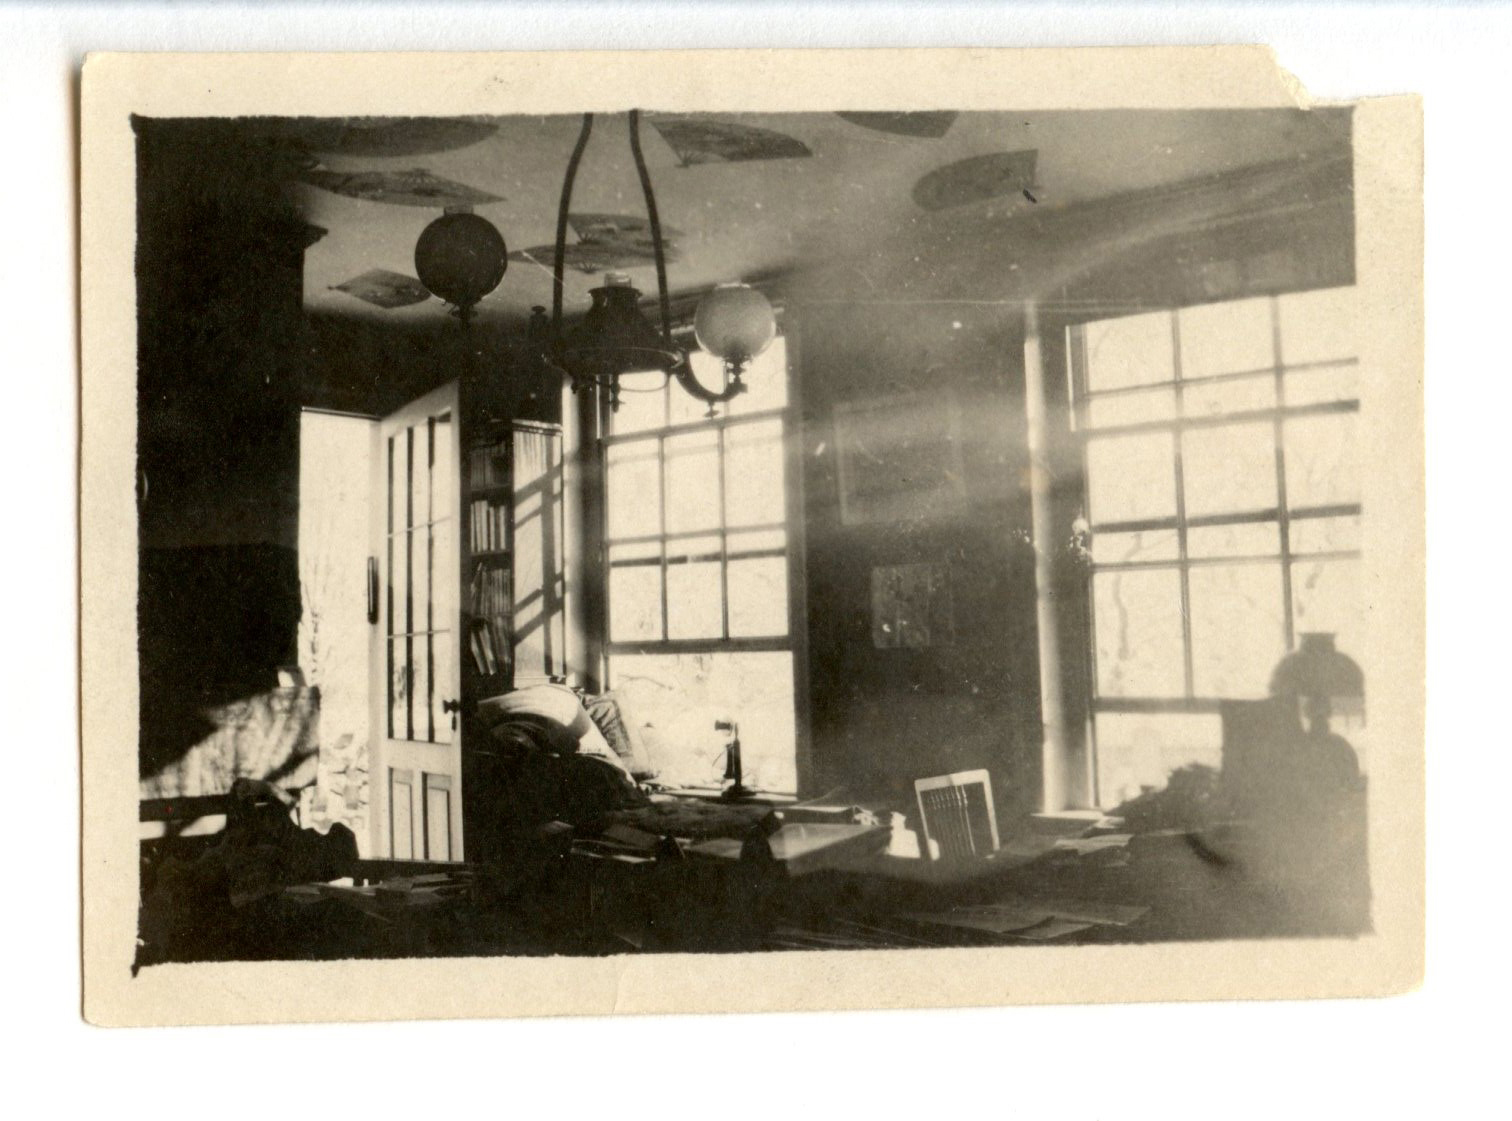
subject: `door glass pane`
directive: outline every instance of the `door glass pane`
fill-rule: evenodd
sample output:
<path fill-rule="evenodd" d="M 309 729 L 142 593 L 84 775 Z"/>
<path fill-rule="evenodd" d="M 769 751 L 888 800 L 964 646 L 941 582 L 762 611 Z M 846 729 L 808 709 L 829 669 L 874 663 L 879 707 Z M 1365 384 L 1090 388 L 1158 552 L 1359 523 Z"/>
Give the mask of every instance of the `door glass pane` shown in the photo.
<path fill-rule="evenodd" d="M 449 520 L 431 528 L 432 582 L 431 626 L 436 629 L 451 629 L 456 627 L 459 608 L 457 597 L 460 575 L 456 553 L 457 543 L 454 523 Z"/>
<path fill-rule="evenodd" d="M 433 433 L 432 503 L 431 516 L 433 521 L 449 520 L 455 517 L 457 512 L 454 479 L 459 470 L 453 439 L 453 427 L 450 413 L 443 413 L 435 418 Z"/>
<path fill-rule="evenodd" d="M 610 539 L 653 535 L 660 531 L 661 482 L 658 461 L 658 441 L 653 439 L 609 446 L 606 452 L 608 532 Z"/>
<path fill-rule="evenodd" d="M 430 425 L 424 421 L 410 428 L 411 445 L 410 492 L 411 525 L 425 525 L 430 519 L 430 483 L 432 472 L 432 451 L 430 441 Z"/>
<path fill-rule="evenodd" d="M 667 438 L 665 442 L 667 485 L 667 532 L 675 533 L 718 528 L 720 515 L 719 488 L 718 433 L 712 428 Z"/>
<path fill-rule="evenodd" d="M 1346 287 L 1283 295 L 1279 299 L 1279 305 L 1283 358 L 1288 365 L 1351 358 L 1358 355 L 1355 316 L 1357 303 L 1355 288 Z"/>
<path fill-rule="evenodd" d="M 404 634 L 412 631 L 412 587 L 411 566 L 412 534 L 407 530 L 395 536 L 394 584 L 395 596 L 393 633 Z"/>
<path fill-rule="evenodd" d="M 1283 428 L 1288 503 L 1293 508 L 1359 502 L 1360 492 L 1356 448 L 1357 415 L 1353 413 L 1328 413 L 1287 419 Z"/>
<path fill-rule="evenodd" d="M 1098 572 L 1093 576 L 1098 690 L 1100 695 L 1110 697 L 1170 697 L 1184 694 L 1184 664 L 1179 576 L 1175 569 Z"/>
<path fill-rule="evenodd" d="M 1095 525 L 1116 522 L 1174 516 L 1176 508 L 1175 499 L 1173 438 L 1170 432 L 1147 433 L 1088 438 L 1087 449 L 1089 511 Z"/>
<path fill-rule="evenodd" d="M 1275 436 L 1272 422 L 1251 423 L 1190 430 L 1182 434 L 1183 473 L 1187 518 L 1270 509 L 1276 507 Z"/>
<path fill-rule="evenodd" d="M 1252 370 L 1274 368 L 1275 362 L 1270 298 L 1261 298 L 1183 308 L 1179 313 L 1182 378 L 1187 379 Z"/>
<path fill-rule="evenodd" d="M 444 701 L 456 699 L 454 669 L 456 637 L 453 631 L 440 630 L 431 635 L 432 675 L 431 726 L 433 743 L 450 743 L 453 737 L 452 714 L 444 711 Z"/>
<path fill-rule="evenodd" d="M 389 640 L 389 736 L 393 738 L 407 738 L 409 728 L 409 711 L 408 706 L 410 673 L 408 661 L 408 640 L 404 637 L 397 637 Z"/>
<path fill-rule="evenodd" d="M 1193 567 L 1189 575 L 1194 695 L 1205 698 L 1256 698 L 1265 696 L 1271 671 L 1284 652 L 1284 639 L 1280 564 L 1247 564 Z"/>
<path fill-rule="evenodd" d="M 407 433 L 401 432 L 389 437 L 388 444 L 389 484 L 388 493 L 389 533 L 401 533 L 407 526 L 407 507 L 406 498 L 408 494 L 407 463 Z"/>
<path fill-rule="evenodd" d="M 411 644 L 412 680 L 413 699 L 411 703 L 412 728 L 409 738 L 418 741 L 428 741 L 431 737 L 431 712 L 432 700 L 430 671 L 433 645 L 431 637 L 427 632 L 412 636 Z"/>
<path fill-rule="evenodd" d="M 726 525 L 734 526 L 783 523 L 785 519 L 785 487 L 781 420 L 773 420 L 749 424 L 731 425 L 725 432 L 726 460 L 725 473 Z"/>
<path fill-rule="evenodd" d="M 1087 324 L 1083 329 L 1088 390 L 1093 392 L 1139 385 L 1149 385 L 1173 380 L 1171 315 L 1167 312 L 1157 312 Z"/>

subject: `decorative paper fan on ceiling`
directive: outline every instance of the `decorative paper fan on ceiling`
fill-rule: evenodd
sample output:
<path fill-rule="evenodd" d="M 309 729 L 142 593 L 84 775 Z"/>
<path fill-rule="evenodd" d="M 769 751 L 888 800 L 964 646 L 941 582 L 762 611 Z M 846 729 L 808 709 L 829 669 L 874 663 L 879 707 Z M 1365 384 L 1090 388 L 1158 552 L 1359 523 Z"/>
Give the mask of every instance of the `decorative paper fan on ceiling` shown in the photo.
<path fill-rule="evenodd" d="M 465 207 L 503 201 L 502 197 L 433 174 L 427 170 L 340 172 L 315 167 L 302 173 L 301 178 L 309 184 L 347 197 L 383 203 L 434 208 Z"/>
<path fill-rule="evenodd" d="M 366 157 L 394 157 L 424 155 L 464 148 L 493 135 L 497 130 L 497 124 L 469 119 L 424 117 L 414 118 L 345 117 L 341 118 L 310 118 L 268 122 L 267 131 L 281 139 L 290 140 L 309 150 L 330 154 Z"/>
<path fill-rule="evenodd" d="M 591 274 L 610 270 L 654 266 L 654 251 L 649 243 L 579 241 L 565 246 L 564 262 L 569 267 L 586 274 Z M 510 254 L 510 259 L 533 262 L 551 270 L 556 248 L 552 243 L 530 247 Z M 664 259 L 668 264 L 680 260 L 680 253 L 675 246 L 664 242 Z"/>
<path fill-rule="evenodd" d="M 430 294 L 417 278 L 379 268 L 375 268 L 345 282 L 332 287 L 380 308 L 391 309 L 417 304 L 429 299 Z"/>
<path fill-rule="evenodd" d="M 586 274 L 654 265 L 654 248 L 647 219 L 641 216 L 586 212 L 576 212 L 569 215 L 569 224 L 580 240 L 565 247 L 564 259 L 567 266 Z M 530 261 L 550 268 L 554 259 L 555 244 L 534 246 L 511 255 L 513 259 Z M 662 226 L 664 259 L 670 263 L 680 259 L 680 253 L 673 240 L 682 235 L 676 228 Z"/>
<path fill-rule="evenodd" d="M 650 224 L 645 216 L 598 213 L 594 212 L 576 212 L 570 214 L 568 220 L 573 230 L 581 240 L 599 243 L 646 243 L 649 247 L 651 240 Z M 681 231 L 663 224 L 661 230 L 664 239 L 681 237 Z"/>
<path fill-rule="evenodd" d="M 912 197 L 917 205 L 928 211 L 937 211 L 995 198 L 1030 192 L 1035 188 L 1037 149 L 1011 152 L 1002 152 L 968 158 L 945 165 L 921 177 L 913 186 Z"/>
<path fill-rule="evenodd" d="M 651 119 L 651 124 L 678 156 L 682 166 L 721 162 L 738 162 L 809 157 L 813 154 L 806 145 L 792 136 L 777 131 L 701 117 L 669 117 Z"/>
<path fill-rule="evenodd" d="M 851 123 L 881 132 L 914 137 L 938 139 L 947 134 L 959 114 L 954 111 L 859 112 L 838 111 L 836 115 Z"/>

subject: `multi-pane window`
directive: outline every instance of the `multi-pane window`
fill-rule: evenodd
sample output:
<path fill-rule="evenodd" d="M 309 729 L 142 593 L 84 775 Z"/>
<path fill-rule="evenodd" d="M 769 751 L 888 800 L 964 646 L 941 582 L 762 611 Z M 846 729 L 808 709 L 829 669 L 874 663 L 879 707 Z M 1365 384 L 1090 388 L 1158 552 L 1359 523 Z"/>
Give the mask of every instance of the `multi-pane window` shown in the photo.
<path fill-rule="evenodd" d="M 451 716 L 442 708 L 452 671 L 454 621 L 458 612 L 449 590 L 455 583 L 456 505 L 452 479 L 454 457 L 451 415 L 444 413 L 423 420 L 392 435 L 387 442 L 388 495 L 386 537 L 388 582 L 387 591 L 388 736 L 393 739 L 444 743 L 452 740 Z"/>
<path fill-rule="evenodd" d="M 788 505 L 784 443 L 788 409 L 786 356 L 780 337 L 745 375 L 751 389 L 709 419 L 706 407 L 673 383 L 639 394 L 627 385 L 604 444 L 609 674 L 613 688 L 631 695 L 633 708 L 652 725 L 662 779 L 695 784 L 719 781 L 726 737 L 713 727 L 716 720 L 734 720 L 739 728 L 747 783 L 781 791 L 796 788 L 789 593 Z M 720 385 L 720 363 L 706 355 L 694 354 L 695 372 L 706 385 Z"/>
<path fill-rule="evenodd" d="M 1077 426 L 1084 439 L 1094 642 L 1094 711 L 1100 799 L 1106 806 L 1164 781 L 1171 768 L 1190 761 L 1219 762 L 1218 699 L 1265 696 L 1272 668 L 1304 632 L 1334 632 L 1341 650 L 1360 644 L 1359 566 L 1360 496 L 1356 444 L 1359 408 L 1353 289 L 1342 288 L 1184 308 L 1085 324 L 1071 331 L 1071 369 Z"/>

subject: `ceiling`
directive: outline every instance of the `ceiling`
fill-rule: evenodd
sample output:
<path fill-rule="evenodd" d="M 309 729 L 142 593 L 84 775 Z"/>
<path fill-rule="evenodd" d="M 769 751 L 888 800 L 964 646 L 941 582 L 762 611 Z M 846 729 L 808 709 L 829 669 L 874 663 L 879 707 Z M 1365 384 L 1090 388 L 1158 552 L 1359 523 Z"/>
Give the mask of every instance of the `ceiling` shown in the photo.
<path fill-rule="evenodd" d="M 932 225 L 953 230 L 1000 227 L 1031 211 L 1053 210 L 1232 170 L 1337 151 L 1350 142 L 1347 111 L 1264 110 L 918 114 L 735 114 L 692 118 L 646 113 L 640 132 L 663 226 L 673 231 L 669 285 L 674 292 L 698 291 L 720 281 L 750 279 L 833 259 L 907 232 L 928 242 Z M 513 256 L 501 284 L 478 305 L 484 318 L 515 321 L 551 298 L 551 251 L 563 173 L 581 124 L 580 117 L 514 117 L 449 120 L 307 120 L 274 122 L 303 154 L 292 197 L 306 220 L 327 232 L 305 255 L 304 300 L 310 312 L 416 325 L 445 315 L 445 305 L 416 288 L 380 307 L 338 287 L 376 269 L 413 279 L 415 243 L 422 230 L 442 212 L 447 181 L 473 190 L 460 197 L 501 231 Z M 628 143 L 626 115 L 598 116 L 577 175 L 572 212 L 642 219 L 646 211 Z M 642 239 L 626 270 L 643 292 L 655 291 L 655 275 L 640 233 L 580 220 L 568 242 L 609 238 L 606 260 L 628 239 Z M 603 273 L 567 270 L 565 300 L 568 312 L 583 309 Z M 407 182 L 424 206 L 391 201 Z M 535 261 L 520 253 L 539 246 Z"/>

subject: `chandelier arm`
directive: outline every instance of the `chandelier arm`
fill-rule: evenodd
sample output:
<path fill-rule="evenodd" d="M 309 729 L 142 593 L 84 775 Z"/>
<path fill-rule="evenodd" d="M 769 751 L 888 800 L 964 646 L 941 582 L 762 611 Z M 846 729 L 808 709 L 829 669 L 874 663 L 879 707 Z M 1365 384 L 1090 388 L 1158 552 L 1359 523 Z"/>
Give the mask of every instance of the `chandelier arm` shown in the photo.
<path fill-rule="evenodd" d="M 693 372 L 691 362 L 685 360 L 671 371 L 684 390 L 696 398 L 712 405 L 730 401 L 746 390 L 746 386 L 739 379 L 739 370 L 735 371 L 736 376 L 720 391 L 710 390 L 701 384 Z"/>
<path fill-rule="evenodd" d="M 578 138 L 566 168 L 559 204 L 556 232 L 553 277 L 553 297 L 552 338 L 559 341 L 563 309 L 566 232 L 568 223 L 571 198 L 578 166 L 589 139 L 593 125 L 593 114 L 585 113 Z"/>
<path fill-rule="evenodd" d="M 658 212 L 649 173 L 642 152 L 639 129 L 640 111 L 632 108 L 629 113 L 629 139 L 632 153 L 643 191 L 653 245 L 663 336 L 669 350 L 675 350 L 681 357 L 682 351 L 673 342 L 664 250 Z M 679 369 L 687 366 L 686 357 L 682 356 Z"/>

